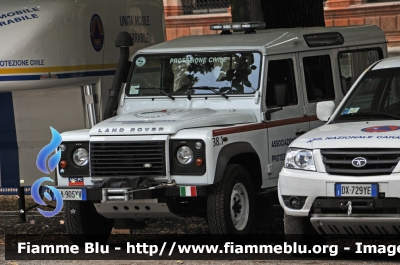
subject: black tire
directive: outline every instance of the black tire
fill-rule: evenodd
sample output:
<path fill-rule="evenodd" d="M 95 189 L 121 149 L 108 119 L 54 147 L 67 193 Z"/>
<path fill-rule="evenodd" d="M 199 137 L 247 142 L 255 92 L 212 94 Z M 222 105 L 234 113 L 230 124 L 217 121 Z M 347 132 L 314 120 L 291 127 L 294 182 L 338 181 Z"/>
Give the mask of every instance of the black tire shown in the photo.
<path fill-rule="evenodd" d="M 312 225 L 310 221 L 309 217 L 288 216 L 285 212 L 284 217 L 284 226 L 286 241 L 291 244 L 295 242 L 298 244 L 313 246 L 311 245 L 320 245 L 326 243 L 326 239 L 319 235 Z"/>
<path fill-rule="evenodd" d="M 82 246 L 87 242 L 98 242 L 102 244 L 106 243 L 111 233 L 113 226 L 113 219 L 108 219 L 103 216 L 98 214 L 92 202 L 86 201 L 64 201 L 64 212 L 66 231 L 73 243 L 77 245 Z"/>
<path fill-rule="evenodd" d="M 247 234 L 251 231 L 255 213 L 255 197 L 252 182 L 248 173 L 244 167 L 236 164 L 227 165 L 222 181 L 216 184 L 207 199 L 207 218 L 211 234 Z"/>

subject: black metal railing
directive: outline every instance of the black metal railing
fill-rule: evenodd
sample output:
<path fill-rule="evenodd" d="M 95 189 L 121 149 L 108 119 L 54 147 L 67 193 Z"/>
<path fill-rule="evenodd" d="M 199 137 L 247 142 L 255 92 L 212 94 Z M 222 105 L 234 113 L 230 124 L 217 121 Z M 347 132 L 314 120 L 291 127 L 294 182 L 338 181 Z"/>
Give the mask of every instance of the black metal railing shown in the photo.
<path fill-rule="evenodd" d="M 220 13 L 226 13 L 230 4 L 231 0 L 182 0 L 182 7 L 185 15 L 194 14 L 199 14 Z"/>

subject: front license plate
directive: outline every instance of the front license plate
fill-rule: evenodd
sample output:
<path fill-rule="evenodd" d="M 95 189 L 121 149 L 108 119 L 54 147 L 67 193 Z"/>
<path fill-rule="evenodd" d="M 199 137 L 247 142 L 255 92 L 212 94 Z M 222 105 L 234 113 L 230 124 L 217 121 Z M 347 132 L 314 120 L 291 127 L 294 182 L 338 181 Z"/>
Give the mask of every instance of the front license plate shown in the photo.
<path fill-rule="evenodd" d="M 86 193 L 86 189 L 59 189 L 60 192 L 63 199 L 64 200 L 74 200 L 85 201 L 87 200 Z"/>
<path fill-rule="evenodd" d="M 378 184 L 349 184 L 335 183 L 335 196 L 338 197 L 377 197 L 378 195 Z"/>

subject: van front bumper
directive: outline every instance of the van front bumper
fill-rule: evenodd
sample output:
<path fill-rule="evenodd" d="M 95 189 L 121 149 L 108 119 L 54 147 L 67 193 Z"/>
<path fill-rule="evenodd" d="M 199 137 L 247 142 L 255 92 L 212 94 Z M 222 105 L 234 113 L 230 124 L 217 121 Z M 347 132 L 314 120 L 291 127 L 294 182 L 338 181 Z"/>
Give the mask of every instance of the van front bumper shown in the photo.
<path fill-rule="evenodd" d="M 296 216 L 310 216 L 312 207 L 317 198 L 340 198 L 344 200 L 351 199 L 347 197 L 335 197 L 335 183 L 351 183 L 364 184 L 377 183 L 378 185 L 379 198 L 400 198 L 400 174 L 397 173 L 389 175 L 367 176 L 354 176 L 332 175 L 322 172 L 307 171 L 290 169 L 283 168 L 279 174 L 278 189 L 278 194 L 280 203 L 287 215 Z M 305 197 L 305 203 L 301 209 L 294 209 L 286 205 L 282 196 Z M 362 197 L 364 198 L 357 197 L 356 200 L 368 199 L 370 200 L 375 198 L 369 197 Z"/>
<path fill-rule="evenodd" d="M 91 186 L 67 187 L 63 186 L 56 187 L 64 196 L 63 200 L 68 201 L 91 201 L 94 205 L 98 213 L 108 218 L 130 218 L 134 219 L 153 218 L 178 218 L 175 205 L 183 201 L 188 201 L 192 203 L 198 198 L 205 197 L 208 195 L 210 189 L 208 185 L 203 186 L 192 186 L 196 192 L 195 194 L 186 194 L 182 192 L 181 188 L 187 186 L 164 186 L 152 188 L 135 189 L 129 188 L 94 188 Z M 73 195 L 73 197 L 66 197 L 68 193 Z M 188 208 L 191 205 L 186 203 Z"/>

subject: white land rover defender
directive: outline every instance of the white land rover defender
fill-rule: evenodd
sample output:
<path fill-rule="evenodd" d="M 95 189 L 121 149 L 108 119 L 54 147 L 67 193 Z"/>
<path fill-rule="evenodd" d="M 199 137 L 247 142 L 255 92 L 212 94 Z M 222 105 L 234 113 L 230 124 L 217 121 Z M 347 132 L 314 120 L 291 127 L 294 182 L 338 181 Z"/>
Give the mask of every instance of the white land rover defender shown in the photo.
<path fill-rule="evenodd" d="M 277 196 L 258 196 L 276 190 L 287 147 L 296 137 L 323 123 L 317 120 L 315 107 L 318 101 L 331 100 L 338 104 L 349 87 L 367 66 L 387 56 L 386 38 L 377 26 L 279 29 L 273 30 L 257 30 L 266 26 L 258 23 L 215 24 L 210 28 L 223 31 L 221 35 L 187 36 L 140 50 L 129 61 L 125 48 L 129 45 L 122 32 L 116 42 L 122 53 L 103 121 L 90 129 L 62 133 L 62 158 L 58 168 L 58 186 L 65 202 L 66 226 L 74 241 L 90 240 L 92 234 L 101 234 L 101 239 L 107 239 L 113 225 L 118 228 L 140 226 L 149 218 L 175 218 L 183 216 L 205 216 L 212 233 L 250 233 L 256 221 L 265 225 L 274 221 L 267 217 L 274 197 L 278 205 Z M 118 115 L 112 116 L 116 108 Z M 232 34 L 231 30 L 241 31 Z M 265 197 L 272 198 L 264 202 Z"/>
<path fill-rule="evenodd" d="M 375 235 L 400 234 L 400 91 L 400 57 L 394 57 L 375 63 L 369 67 L 357 81 L 336 110 L 333 102 L 320 102 L 317 106 L 318 119 L 329 122 L 325 125 L 313 130 L 296 139 L 291 145 L 286 153 L 285 164 L 279 176 L 279 201 L 285 212 L 285 233 L 290 234 L 301 234 L 306 242 L 309 234 L 317 232 L 322 235 L 350 235 L 354 234 Z"/>

